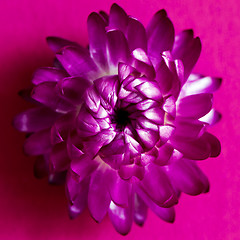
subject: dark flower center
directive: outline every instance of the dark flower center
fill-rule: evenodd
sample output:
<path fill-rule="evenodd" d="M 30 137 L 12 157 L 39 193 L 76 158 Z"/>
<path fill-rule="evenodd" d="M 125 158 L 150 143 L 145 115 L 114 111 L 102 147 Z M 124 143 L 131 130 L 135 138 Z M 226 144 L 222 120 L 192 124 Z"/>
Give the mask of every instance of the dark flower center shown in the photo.
<path fill-rule="evenodd" d="M 129 122 L 130 124 L 129 114 L 130 116 L 129 112 L 124 109 L 120 108 L 116 110 L 115 109 L 115 113 L 113 117 L 112 122 L 117 124 L 117 129 L 121 129 L 122 130 Z"/>

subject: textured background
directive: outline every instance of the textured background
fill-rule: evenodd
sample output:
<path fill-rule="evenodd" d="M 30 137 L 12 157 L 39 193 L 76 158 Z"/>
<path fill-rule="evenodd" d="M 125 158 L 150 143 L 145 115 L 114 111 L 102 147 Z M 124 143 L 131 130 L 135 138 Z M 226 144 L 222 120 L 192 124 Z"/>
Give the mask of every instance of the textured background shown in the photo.
<path fill-rule="evenodd" d="M 14 115 L 29 106 L 17 96 L 18 90 L 29 85 L 32 74 L 37 67 L 51 65 L 53 55 L 46 45 L 45 37 L 51 35 L 61 36 L 79 42 L 83 45 L 87 45 L 87 35 L 86 20 L 89 13 L 102 9 L 108 12 L 112 1 L 106 0 L 101 2 L 93 0 L 58 0 L 54 1 L 48 0 L 35 1 L 29 0 L 0 0 L 0 97 L 1 111 L 0 124 L 1 128 L 0 147 L 0 239 L 22 239 L 26 240 L 37 239 L 51 240 L 76 239 L 123 239 L 113 228 L 107 217 L 101 224 L 95 223 L 90 217 L 87 211 L 73 222 L 68 218 L 63 187 L 49 186 L 46 180 L 36 180 L 32 173 L 33 159 L 23 155 L 22 150 L 24 135 L 17 132 L 11 126 L 11 121 Z M 215 96 L 215 107 L 222 112 L 223 118 L 221 122 L 210 130 L 222 141 L 222 155 L 216 159 L 210 159 L 199 164 L 209 177 L 211 185 L 210 193 L 196 197 L 191 197 L 183 195 L 176 209 L 177 216 L 174 224 L 165 223 L 150 212 L 144 229 L 134 225 L 131 232 L 125 239 L 153 239 L 202 240 L 206 239 L 227 240 L 240 239 L 240 156 L 239 152 L 240 122 L 240 81 L 239 77 L 240 45 L 240 4 L 238 0 L 180 0 L 132 0 L 130 1 L 116 1 L 131 15 L 135 16 L 146 25 L 152 16 L 158 9 L 165 8 L 174 24 L 177 32 L 186 28 L 193 28 L 196 35 L 200 36 L 203 46 L 203 50 L 195 71 L 223 78 L 223 85 Z"/>

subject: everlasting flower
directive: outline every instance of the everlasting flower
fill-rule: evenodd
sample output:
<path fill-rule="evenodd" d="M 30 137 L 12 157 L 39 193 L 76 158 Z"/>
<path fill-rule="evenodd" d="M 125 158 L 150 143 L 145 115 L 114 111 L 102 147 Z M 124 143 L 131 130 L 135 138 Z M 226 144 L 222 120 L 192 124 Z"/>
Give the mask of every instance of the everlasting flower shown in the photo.
<path fill-rule="evenodd" d="M 130 231 L 133 220 L 139 225 L 143 225 L 147 216 L 148 207 L 166 222 L 173 222 L 175 217 L 174 206 L 178 201 L 181 192 L 192 195 L 196 195 L 209 191 L 209 183 L 207 178 L 197 165 L 196 161 L 218 156 L 220 152 L 220 144 L 216 137 L 207 132 L 208 126 L 217 122 L 220 118 L 220 114 L 212 108 L 212 93 L 221 85 L 221 79 L 191 73 L 201 51 L 201 43 L 198 37 L 194 38 L 192 30 L 186 30 L 175 36 L 174 28 L 165 11 L 161 10 L 156 13 L 146 28 L 136 19 L 127 15 L 123 9 L 116 4 L 112 4 L 109 16 L 103 12 L 90 14 L 87 21 L 89 38 L 89 48 L 82 47 L 76 43 L 58 37 L 48 37 L 47 41 L 50 47 L 56 54 L 55 66 L 37 69 L 32 81 L 33 87 L 29 96 L 29 91 L 20 92 L 27 99 L 36 103 L 37 107 L 28 110 L 15 117 L 14 124 L 18 130 L 30 133 L 24 144 L 26 154 L 38 156 L 35 165 L 35 176 L 40 177 L 48 175 L 51 183 L 65 183 L 70 217 L 75 219 L 87 206 L 94 220 L 100 222 L 108 214 L 116 230 L 123 235 Z"/>

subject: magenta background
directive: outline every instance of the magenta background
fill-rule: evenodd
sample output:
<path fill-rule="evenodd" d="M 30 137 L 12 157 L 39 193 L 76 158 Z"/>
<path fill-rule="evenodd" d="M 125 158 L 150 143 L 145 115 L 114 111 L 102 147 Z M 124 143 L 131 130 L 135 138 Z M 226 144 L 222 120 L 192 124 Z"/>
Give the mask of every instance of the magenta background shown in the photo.
<path fill-rule="evenodd" d="M 186 28 L 193 28 L 196 35 L 200 36 L 203 46 L 202 54 L 195 70 L 200 73 L 223 77 L 223 84 L 220 90 L 215 95 L 215 107 L 222 112 L 223 118 L 221 122 L 210 130 L 222 141 L 222 155 L 216 159 L 210 159 L 200 163 L 201 167 L 209 177 L 211 185 L 210 193 L 196 197 L 183 195 L 176 209 L 176 220 L 174 224 L 169 224 L 162 221 L 150 211 L 144 228 L 133 225 L 131 233 L 125 238 L 116 233 L 107 217 L 101 224 L 95 223 L 90 217 L 87 211 L 77 219 L 73 221 L 68 218 L 63 187 L 49 186 L 46 180 L 37 180 L 32 176 L 33 158 L 25 157 L 22 152 L 22 146 L 25 136 L 14 130 L 11 126 L 12 119 L 15 114 L 27 108 L 28 104 L 21 100 L 17 95 L 18 90 L 29 85 L 32 74 L 37 67 L 51 65 L 53 55 L 46 45 L 45 37 L 49 35 L 55 35 L 78 41 L 82 44 L 87 45 L 87 35 L 86 20 L 89 13 L 102 9 L 108 11 L 112 2 L 108 0 L 101 2 L 93 0 L 58 0 L 54 1 L 46 0 L 37 1 L 29 0 L 0 0 L 0 79 L 1 83 L 0 92 L 1 111 L 0 124 L 1 128 L 0 147 L 1 154 L 0 167 L 0 239 L 37 239 L 53 240 L 74 239 L 170 239 L 202 240 L 207 239 L 226 240 L 240 239 L 240 156 L 239 152 L 240 122 L 240 81 L 239 77 L 240 69 L 239 63 L 240 59 L 240 4 L 238 0 L 208 0 L 204 1 L 198 0 L 167 0 L 163 1 L 151 0 L 116 1 L 131 15 L 135 16 L 146 25 L 153 13 L 162 8 L 166 9 L 175 26 L 177 32 Z"/>

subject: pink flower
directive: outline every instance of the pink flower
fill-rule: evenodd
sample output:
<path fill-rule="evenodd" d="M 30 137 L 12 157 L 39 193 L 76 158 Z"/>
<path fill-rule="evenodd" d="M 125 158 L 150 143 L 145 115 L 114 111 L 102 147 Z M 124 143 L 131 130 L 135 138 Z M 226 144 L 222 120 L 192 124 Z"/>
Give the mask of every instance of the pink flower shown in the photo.
<path fill-rule="evenodd" d="M 153 17 L 146 29 L 138 20 L 127 15 L 123 9 L 116 4 L 112 4 L 109 16 L 103 12 L 90 14 L 88 18 L 89 49 L 81 47 L 76 43 L 50 36 L 47 40 L 50 47 L 56 54 L 55 67 L 37 69 L 32 81 L 34 85 L 30 95 L 25 91 L 21 92 L 25 98 L 36 103 L 37 107 L 19 114 L 14 121 L 14 126 L 19 130 L 30 134 L 23 145 L 26 154 L 38 156 L 35 165 L 35 173 L 37 177 L 48 175 L 50 183 L 65 183 L 70 217 L 74 218 L 87 207 L 95 221 L 100 222 L 108 214 L 116 230 L 123 235 L 130 231 L 133 220 L 141 226 L 146 221 L 148 207 L 166 222 L 173 222 L 175 217 L 174 206 L 178 201 L 181 191 L 192 196 L 209 191 L 209 180 L 198 167 L 196 161 L 218 156 L 220 152 L 220 144 L 216 137 L 207 132 L 208 126 L 217 122 L 220 118 L 220 114 L 212 108 L 213 92 L 219 88 L 222 79 L 191 74 L 193 68 L 201 52 L 201 43 L 198 37 L 194 39 L 192 30 L 186 30 L 175 36 L 173 25 L 164 10 L 158 11 Z"/>

